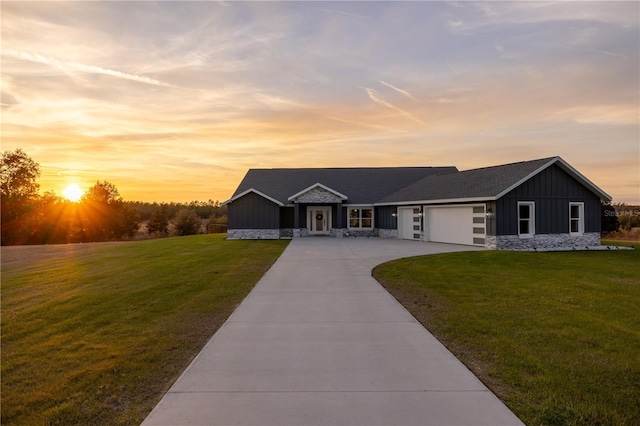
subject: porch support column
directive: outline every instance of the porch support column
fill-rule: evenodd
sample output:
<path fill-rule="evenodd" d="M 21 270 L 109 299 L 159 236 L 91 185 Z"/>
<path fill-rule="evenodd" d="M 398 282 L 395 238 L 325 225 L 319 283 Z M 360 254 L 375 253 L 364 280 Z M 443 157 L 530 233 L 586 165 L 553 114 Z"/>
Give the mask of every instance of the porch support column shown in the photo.
<path fill-rule="evenodd" d="M 300 226 L 299 213 L 300 207 L 299 209 L 299 204 L 300 203 L 294 202 L 294 224 L 293 237 L 300 237 Z"/>
<path fill-rule="evenodd" d="M 342 202 L 341 202 L 337 204 L 337 225 L 336 227 L 339 231 L 339 235 L 343 237 L 342 232 L 342 209 Z"/>

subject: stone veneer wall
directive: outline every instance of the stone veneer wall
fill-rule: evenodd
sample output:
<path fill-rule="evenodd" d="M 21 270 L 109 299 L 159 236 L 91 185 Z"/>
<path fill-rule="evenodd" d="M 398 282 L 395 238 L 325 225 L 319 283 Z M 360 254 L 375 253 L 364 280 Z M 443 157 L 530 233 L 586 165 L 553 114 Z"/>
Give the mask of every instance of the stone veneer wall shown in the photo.
<path fill-rule="evenodd" d="M 544 249 L 567 248 L 580 248 L 598 246 L 600 245 L 600 233 L 585 233 L 580 236 L 571 236 L 568 234 L 538 234 L 531 238 L 521 238 L 516 235 L 509 235 L 493 237 L 487 236 L 487 243 L 490 238 L 495 238 L 495 247 L 490 247 L 486 243 L 487 248 L 496 248 L 500 250 L 529 250 Z"/>
<path fill-rule="evenodd" d="M 493 250 L 497 249 L 497 237 L 495 236 L 489 235 L 485 235 L 485 246 L 487 249 L 491 249 Z"/>
<path fill-rule="evenodd" d="M 396 229 L 379 229 L 378 231 L 378 235 L 380 238 L 393 239 L 398 239 L 398 230 Z"/>
<path fill-rule="evenodd" d="M 333 237 L 340 238 L 344 237 L 344 234 L 345 230 L 341 228 L 331 228 L 330 231 L 330 236 Z"/>
<path fill-rule="evenodd" d="M 320 187 L 316 187 L 297 197 L 293 201 L 297 203 L 341 203 L 342 199 L 336 195 L 329 191 L 325 189 Z"/>
<path fill-rule="evenodd" d="M 227 232 L 227 239 L 280 239 L 280 229 L 232 229 Z"/>
<path fill-rule="evenodd" d="M 304 228 L 299 229 L 295 228 L 293 228 L 292 231 L 292 237 L 295 238 L 305 237 L 309 236 L 309 232 L 308 229 Z"/>
<path fill-rule="evenodd" d="M 367 230 L 361 230 L 345 229 L 344 237 L 348 237 L 377 237 L 378 235 L 378 229 L 373 228 L 375 229 Z"/>

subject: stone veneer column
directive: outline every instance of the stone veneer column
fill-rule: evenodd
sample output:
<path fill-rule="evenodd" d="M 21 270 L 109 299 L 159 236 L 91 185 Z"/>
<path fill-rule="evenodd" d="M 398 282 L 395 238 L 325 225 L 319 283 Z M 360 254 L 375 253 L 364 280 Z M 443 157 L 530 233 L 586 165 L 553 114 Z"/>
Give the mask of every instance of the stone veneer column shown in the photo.
<path fill-rule="evenodd" d="M 398 239 L 398 230 L 396 229 L 380 229 L 379 228 L 378 233 L 379 238 L 394 239 Z"/>

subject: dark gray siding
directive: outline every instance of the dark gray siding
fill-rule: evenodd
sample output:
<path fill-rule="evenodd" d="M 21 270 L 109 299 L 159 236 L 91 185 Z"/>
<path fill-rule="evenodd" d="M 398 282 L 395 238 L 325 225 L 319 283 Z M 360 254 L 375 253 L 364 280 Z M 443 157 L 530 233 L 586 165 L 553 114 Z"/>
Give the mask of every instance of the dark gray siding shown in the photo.
<path fill-rule="evenodd" d="M 306 205 L 302 204 L 299 207 L 299 224 L 300 228 L 306 228 L 307 226 L 307 214 Z"/>
<path fill-rule="evenodd" d="M 228 229 L 276 229 L 280 228 L 280 209 L 278 205 L 254 193 L 248 193 L 248 194 L 234 201 L 228 205 Z"/>
<path fill-rule="evenodd" d="M 585 224 L 584 232 L 600 232 L 600 198 L 590 191 L 558 166 L 552 165 L 496 201 L 497 218 L 496 227 L 497 235 L 517 235 L 517 201 L 535 201 L 535 234 L 547 234 L 568 233 L 569 227 L 569 202 L 584 202 Z"/>
<path fill-rule="evenodd" d="M 379 229 L 397 229 L 397 217 L 393 217 L 392 214 L 397 212 L 397 206 L 382 206 L 380 207 L 376 207 L 374 216 L 375 220 L 375 227 Z"/>
<path fill-rule="evenodd" d="M 341 204 L 339 207 L 337 204 L 332 206 L 332 211 L 331 215 L 332 219 L 331 227 L 333 228 L 337 228 L 341 227 L 339 223 L 338 225 L 338 208 L 342 208 Z"/>
<path fill-rule="evenodd" d="M 280 228 L 294 228 L 294 207 L 280 207 Z"/>
<path fill-rule="evenodd" d="M 485 210 L 487 213 L 490 211 L 490 215 L 486 215 L 486 234 L 494 236 L 496 235 L 497 221 L 497 217 L 496 213 L 497 209 L 497 202 L 491 201 L 486 203 Z"/>
<path fill-rule="evenodd" d="M 343 206 L 342 209 L 342 223 L 338 226 L 341 228 L 347 228 L 348 226 L 348 208 Z"/>

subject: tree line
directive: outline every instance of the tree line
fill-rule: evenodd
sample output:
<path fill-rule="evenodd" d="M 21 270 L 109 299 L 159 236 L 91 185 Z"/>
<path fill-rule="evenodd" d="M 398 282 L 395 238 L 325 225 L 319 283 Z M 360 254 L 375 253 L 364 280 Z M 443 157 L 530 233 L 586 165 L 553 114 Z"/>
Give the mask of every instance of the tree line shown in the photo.
<path fill-rule="evenodd" d="M 124 201 L 115 185 L 107 181 L 99 181 L 85 192 L 79 202 L 73 202 L 52 192 L 39 193 L 40 166 L 21 149 L 3 152 L 0 167 L 1 245 L 69 243 L 125 240 L 134 238 L 144 222 L 147 234 L 156 237 L 172 235 L 188 235 L 200 232 L 204 219 L 216 224 L 226 225 L 226 207 L 222 207 L 218 201 L 179 203 L 151 203 Z"/>
<path fill-rule="evenodd" d="M 628 205 L 624 203 L 616 203 L 603 210 L 602 227 L 603 237 L 609 239 L 631 240 L 636 241 L 640 240 L 640 206 L 636 205 Z"/>
<path fill-rule="evenodd" d="M 131 201 L 124 201 L 115 185 L 107 181 L 99 181 L 87 191 L 79 202 L 72 202 L 49 191 L 40 196 L 37 180 L 40 174 L 40 166 L 21 149 L 3 152 L 0 167 L 1 245 L 69 243 L 125 240 L 134 238 L 144 224 L 146 234 L 152 237 L 191 235 L 201 232 L 204 223 L 226 230 L 227 209 L 218 202 L 210 199 L 206 202 L 194 201 L 187 203 L 154 203 Z M 634 228 L 640 227 L 640 206 L 629 206 L 618 204 L 602 203 L 602 232 L 613 233 L 622 230 L 628 233 Z"/>

